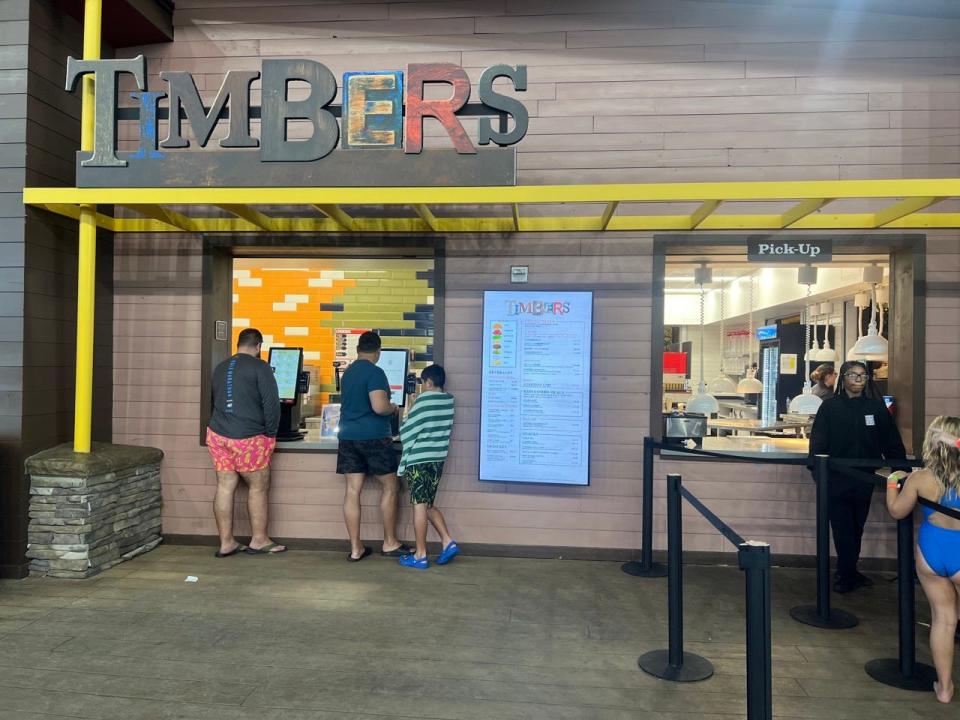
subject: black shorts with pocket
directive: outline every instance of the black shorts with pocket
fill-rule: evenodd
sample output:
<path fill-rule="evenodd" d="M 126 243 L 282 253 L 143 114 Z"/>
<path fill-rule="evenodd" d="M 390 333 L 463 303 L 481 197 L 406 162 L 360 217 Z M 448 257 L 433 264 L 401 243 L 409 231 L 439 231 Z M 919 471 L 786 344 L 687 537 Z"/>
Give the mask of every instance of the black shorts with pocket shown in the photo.
<path fill-rule="evenodd" d="M 337 474 L 353 474 L 360 473 L 376 475 L 386 475 L 397 472 L 398 464 L 398 454 L 395 449 L 392 438 L 388 437 L 370 440 L 354 440 L 340 439 L 337 458 Z"/>

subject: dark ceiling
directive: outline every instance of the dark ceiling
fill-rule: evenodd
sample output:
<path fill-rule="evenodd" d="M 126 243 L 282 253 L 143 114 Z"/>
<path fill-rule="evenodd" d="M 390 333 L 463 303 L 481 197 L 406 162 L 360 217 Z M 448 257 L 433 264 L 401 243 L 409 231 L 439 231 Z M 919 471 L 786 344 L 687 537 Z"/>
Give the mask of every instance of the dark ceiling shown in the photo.
<path fill-rule="evenodd" d="M 103 0 L 102 35 L 104 43 L 115 48 L 167 42 L 173 39 L 172 15 L 175 3 L 171 0 Z M 55 0 L 56 5 L 69 15 L 82 22 L 84 4 L 83 0 Z"/>

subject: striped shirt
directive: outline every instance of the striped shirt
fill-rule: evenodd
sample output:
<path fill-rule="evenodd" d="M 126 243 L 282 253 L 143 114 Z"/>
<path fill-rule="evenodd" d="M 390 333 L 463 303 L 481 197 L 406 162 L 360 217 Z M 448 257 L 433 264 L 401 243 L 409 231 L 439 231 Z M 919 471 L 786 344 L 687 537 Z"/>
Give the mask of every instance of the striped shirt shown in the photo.
<path fill-rule="evenodd" d="M 442 462 L 447 458 L 454 416 L 454 397 L 448 393 L 437 391 L 426 391 L 421 393 L 400 428 L 400 438 L 402 446 L 402 454 L 397 474 L 402 475 L 408 466 L 429 462 Z"/>

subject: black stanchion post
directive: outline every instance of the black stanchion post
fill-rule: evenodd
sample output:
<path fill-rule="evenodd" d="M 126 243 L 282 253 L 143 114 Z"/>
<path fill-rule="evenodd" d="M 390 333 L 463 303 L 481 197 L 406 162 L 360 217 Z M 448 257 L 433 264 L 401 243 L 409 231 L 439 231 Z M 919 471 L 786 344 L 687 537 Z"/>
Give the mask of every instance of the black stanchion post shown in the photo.
<path fill-rule="evenodd" d="M 644 654 L 638 660 L 639 667 L 649 674 L 661 679 L 679 682 L 692 682 L 706 679 L 713 675 L 713 665 L 701 656 L 683 651 L 683 596 L 682 573 L 682 548 L 681 475 L 671 473 L 667 476 L 668 494 L 667 500 L 668 524 L 668 612 L 669 636 L 668 649 L 652 651 Z"/>
<path fill-rule="evenodd" d="M 832 610 L 830 604 L 830 596 L 829 493 L 830 472 L 828 455 L 817 454 L 814 459 L 813 475 L 816 487 L 816 543 L 817 599 L 815 606 L 803 605 L 791 608 L 790 614 L 793 619 L 801 623 L 825 629 L 846 629 L 854 627 L 859 623 L 858 618 L 851 613 L 841 610 Z"/>
<path fill-rule="evenodd" d="M 653 502 L 654 446 L 653 438 L 645 437 L 643 442 L 642 511 L 642 537 L 641 560 L 628 562 L 621 566 L 624 573 L 639 577 L 664 577 L 668 573 L 665 564 L 653 562 Z"/>
<path fill-rule="evenodd" d="M 899 520 L 897 528 L 899 653 L 898 658 L 887 658 L 871 660 L 865 666 L 865 670 L 870 677 L 881 683 L 901 689 L 917 691 L 931 691 L 933 683 L 937 678 L 935 668 L 916 661 L 915 629 L 916 625 L 914 576 L 915 572 L 913 514 Z"/>
<path fill-rule="evenodd" d="M 768 544 L 750 541 L 739 547 L 739 566 L 746 574 L 746 666 L 747 688 L 747 720 L 772 720 L 772 655 L 770 577 L 770 553 Z"/>

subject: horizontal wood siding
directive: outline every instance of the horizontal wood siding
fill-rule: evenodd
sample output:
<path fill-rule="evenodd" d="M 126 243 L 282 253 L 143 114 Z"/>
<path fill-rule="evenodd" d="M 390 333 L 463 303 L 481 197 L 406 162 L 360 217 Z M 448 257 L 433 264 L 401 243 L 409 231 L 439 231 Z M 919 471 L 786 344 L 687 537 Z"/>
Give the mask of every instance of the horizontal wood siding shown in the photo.
<path fill-rule="evenodd" d="M 938 18 L 733 3 L 509 0 L 489 2 L 264 3 L 251 0 L 181 0 L 176 4 L 176 42 L 139 48 L 149 59 L 152 89 L 161 70 L 190 70 L 209 101 L 230 69 L 258 69 L 262 57 L 307 57 L 325 62 L 333 71 L 403 69 L 408 62 L 453 62 L 464 66 L 475 83 L 484 67 L 500 62 L 528 64 L 530 132 L 517 149 L 520 183 L 785 180 L 958 176 L 960 124 L 960 18 Z M 456 535 L 465 541 L 503 544 L 635 548 L 639 545 L 641 439 L 648 430 L 650 396 L 652 237 L 571 234 L 448 238 L 444 355 L 459 414 L 440 502 Z M 529 265 L 531 283 L 592 288 L 596 293 L 592 483 L 588 489 L 532 488 L 477 482 L 481 290 L 506 283 L 510 264 Z M 200 376 L 201 245 L 197 237 L 118 239 L 116 256 L 114 440 L 164 448 L 165 532 L 214 534 L 210 505 L 216 480 L 198 440 Z M 744 535 L 770 541 L 777 553 L 813 553 L 813 491 L 805 471 L 772 465 L 658 462 L 657 475 L 678 468 L 689 486 Z M 940 232 L 929 240 L 927 322 L 938 334 L 927 333 L 927 413 L 955 411 L 960 398 L 959 323 L 960 235 Z M 332 455 L 279 454 L 275 461 L 271 531 L 281 537 L 345 538 L 340 512 L 342 484 Z M 891 524 L 878 506 L 872 515 L 864 552 L 879 556 L 893 555 Z M 726 550 L 723 539 L 692 514 L 686 520 L 686 549 Z M 378 537 L 375 488 L 364 491 L 364 536 Z M 427 145 L 447 145 L 443 132 L 429 123 L 425 131 Z M 657 544 L 663 546 L 663 503 L 657 492 Z M 475 136 L 475 121 L 466 120 L 467 132 Z M 410 537 L 407 509 L 401 520 Z"/>

